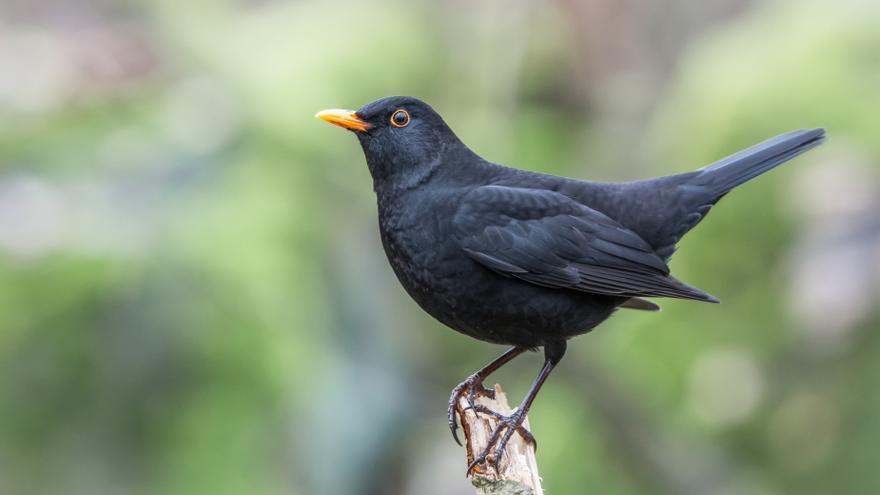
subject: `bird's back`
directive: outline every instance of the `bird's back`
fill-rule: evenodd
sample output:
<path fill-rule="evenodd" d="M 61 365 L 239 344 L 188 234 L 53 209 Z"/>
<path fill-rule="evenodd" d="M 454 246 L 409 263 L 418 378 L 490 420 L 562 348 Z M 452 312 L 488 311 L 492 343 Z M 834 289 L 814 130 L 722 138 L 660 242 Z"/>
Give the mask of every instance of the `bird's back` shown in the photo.
<path fill-rule="evenodd" d="M 631 182 L 611 183 L 574 179 L 508 168 L 495 183 L 505 186 L 556 191 L 588 207 L 606 215 L 637 234 L 656 249 L 660 250 L 678 229 L 669 225 L 678 225 L 689 216 L 693 208 L 688 191 L 682 187 L 696 172 L 678 175 Z"/>
<path fill-rule="evenodd" d="M 662 258 L 667 259 L 674 253 L 676 242 L 703 219 L 714 204 L 732 189 L 820 144 L 825 138 L 824 128 L 794 131 L 775 137 L 720 160 L 697 171 L 674 175 L 622 183 L 604 183 L 566 178 L 508 168 L 499 182 L 511 186 L 554 190 L 606 215 L 637 234 L 651 245 Z"/>

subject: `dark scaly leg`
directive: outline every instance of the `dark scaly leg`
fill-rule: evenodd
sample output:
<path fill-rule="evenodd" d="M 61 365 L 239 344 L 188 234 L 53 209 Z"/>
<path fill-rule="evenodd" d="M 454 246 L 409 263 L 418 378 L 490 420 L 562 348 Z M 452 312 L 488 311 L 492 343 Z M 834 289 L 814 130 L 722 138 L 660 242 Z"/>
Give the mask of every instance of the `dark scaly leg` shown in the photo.
<path fill-rule="evenodd" d="M 548 377 L 553 369 L 563 357 L 566 347 L 566 341 L 559 341 L 545 345 L 545 362 L 538 376 L 520 406 L 510 416 L 495 415 L 498 423 L 486 447 L 481 454 L 475 457 L 468 468 L 468 475 L 478 465 L 486 461 L 494 446 L 494 464 L 497 471 L 500 460 L 504 452 L 506 445 L 515 431 L 520 431 L 524 439 L 533 441 L 531 434 L 525 435 L 521 432 L 526 430 L 522 427 L 522 423 L 541 387 Z"/>
<path fill-rule="evenodd" d="M 478 394 L 494 398 L 494 390 L 485 388 L 481 382 L 491 374 L 513 359 L 527 350 L 527 348 L 521 347 L 513 347 L 496 359 L 475 373 L 471 375 L 452 390 L 448 405 L 448 423 L 454 439 L 460 445 L 462 445 L 457 435 L 457 414 L 456 405 L 459 399 L 466 393 L 470 406 L 473 407 L 475 398 Z"/>

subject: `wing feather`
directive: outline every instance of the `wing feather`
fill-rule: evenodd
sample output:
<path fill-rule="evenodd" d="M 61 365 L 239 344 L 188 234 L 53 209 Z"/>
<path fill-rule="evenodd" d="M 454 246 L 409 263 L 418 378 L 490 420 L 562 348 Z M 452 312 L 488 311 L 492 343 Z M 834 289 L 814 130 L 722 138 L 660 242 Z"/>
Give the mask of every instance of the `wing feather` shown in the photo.
<path fill-rule="evenodd" d="M 630 297 L 655 296 L 717 301 L 711 296 L 670 276 L 665 262 L 644 239 L 600 212 L 589 208 L 562 194 L 553 191 L 489 185 L 475 189 L 464 197 L 453 220 L 454 236 L 464 251 L 477 262 L 498 273 L 546 287 L 571 289 L 600 294 Z"/>

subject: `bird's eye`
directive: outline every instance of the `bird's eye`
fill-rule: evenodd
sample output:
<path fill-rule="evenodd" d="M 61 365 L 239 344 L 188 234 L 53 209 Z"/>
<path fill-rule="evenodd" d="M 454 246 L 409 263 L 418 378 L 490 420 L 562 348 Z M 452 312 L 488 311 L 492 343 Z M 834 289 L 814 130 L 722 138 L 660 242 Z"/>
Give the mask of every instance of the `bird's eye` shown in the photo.
<path fill-rule="evenodd" d="M 405 127 L 410 121 L 410 115 L 406 110 L 400 109 L 395 111 L 392 115 L 390 120 L 393 126 L 400 128 Z"/>

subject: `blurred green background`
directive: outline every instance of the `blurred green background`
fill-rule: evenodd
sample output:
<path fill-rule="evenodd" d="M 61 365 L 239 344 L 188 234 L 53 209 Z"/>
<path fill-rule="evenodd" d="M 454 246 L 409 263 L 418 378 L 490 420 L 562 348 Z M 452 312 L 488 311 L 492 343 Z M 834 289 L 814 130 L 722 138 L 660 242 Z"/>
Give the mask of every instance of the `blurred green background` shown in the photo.
<path fill-rule="evenodd" d="M 450 439 L 444 416 L 448 391 L 504 349 L 452 333 L 421 312 L 397 284 L 379 246 L 370 178 L 354 137 L 312 118 L 323 107 L 356 107 L 382 96 L 406 93 L 429 101 L 471 147 L 489 160 L 556 174 L 601 180 L 626 180 L 691 170 L 778 133 L 801 127 L 826 126 L 831 142 L 729 195 L 682 244 L 671 266 L 679 277 L 723 299 L 722 306 L 664 300 L 662 314 L 621 312 L 589 336 L 576 339 L 530 414 L 546 491 L 551 494 L 867 494 L 880 492 L 880 137 L 880 4 L 876 0 L 512 1 L 8 0 L 0 1 L 0 494 L 470 494 L 463 451 Z M 517 402 L 540 368 L 541 356 L 529 353 L 496 375 Z"/>

